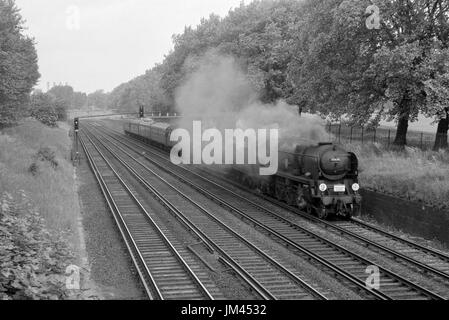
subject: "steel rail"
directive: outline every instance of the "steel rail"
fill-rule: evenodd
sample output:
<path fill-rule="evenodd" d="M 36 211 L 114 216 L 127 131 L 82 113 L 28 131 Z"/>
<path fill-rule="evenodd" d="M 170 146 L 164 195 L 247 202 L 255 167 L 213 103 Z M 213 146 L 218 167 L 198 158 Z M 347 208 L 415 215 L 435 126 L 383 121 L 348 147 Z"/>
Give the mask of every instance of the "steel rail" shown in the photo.
<path fill-rule="evenodd" d="M 200 290 L 204 295 L 208 299 L 212 300 L 214 299 L 186 262 L 182 257 L 177 250 L 166 236 L 143 206 L 141 202 L 137 199 L 124 181 L 99 149 L 88 135 L 85 135 L 103 159 L 115 176 L 119 181 L 131 198 L 136 204 L 144 215 L 152 227 L 161 238 L 166 244 L 169 249 L 173 254 L 190 277 L 196 284 Z M 158 290 L 158 294 L 162 300 L 163 298 L 163 294 L 159 288 Z M 157 287 L 156 281 L 154 281 L 155 286 Z M 125 225 L 126 227 L 126 222 L 124 221 Z M 137 249 L 140 251 L 137 245 Z M 154 279 L 153 275 L 152 277 L 153 281 Z"/>
<path fill-rule="evenodd" d="M 321 299 L 326 299 L 326 297 L 290 271 L 274 259 L 252 244 L 225 224 L 212 215 L 208 210 L 185 194 L 180 190 L 171 184 L 155 172 L 119 146 L 109 139 L 105 138 L 110 143 L 114 145 L 129 157 L 132 159 L 142 167 L 151 173 L 175 191 L 185 199 L 189 201 L 218 224 L 220 225 L 231 233 L 241 241 L 245 243 L 256 251 L 262 256 L 276 266 L 304 288 L 309 291 L 315 296 Z M 153 193 L 158 194 L 159 197 L 164 197 L 156 190 L 138 173 L 117 156 L 109 147 L 103 144 L 104 147 L 131 172 L 132 172 L 139 181 Z M 232 263 L 230 265 L 237 263 L 231 259 Z M 209 236 L 208 239 L 213 243 Z M 251 276 L 245 272 L 247 276 Z M 223 253 L 220 248 L 217 248 Z M 208 237 L 205 234 L 204 237 Z M 229 262 L 227 262 L 228 266 Z"/>
<path fill-rule="evenodd" d="M 325 243 L 336 248 L 338 251 L 345 252 L 349 255 L 351 255 L 359 261 L 368 265 L 375 265 L 374 263 L 354 253 L 349 251 L 342 247 L 331 242 L 307 230 L 293 222 L 286 219 L 252 201 L 247 199 L 232 191 L 188 169 L 182 168 L 184 170 L 220 188 L 249 203 L 265 212 L 278 217 L 290 225 L 303 231 Z M 193 184 L 189 181 L 183 178 L 185 182 L 191 185 L 198 190 L 219 202 L 223 203 L 232 211 L 237 213 L 258 226 L 288 243 L 287 239 L 270 228 L 262 225 L 257 221 L 256 221 L 237 208 L 212 195 L 209 191 L 197 185 Z M 411 287 L 429 297 L 435 299 L 443 299 L 442 297 L 426 289 L 421 286 L 417 285 L 395 273 L 384 268 L 379 268 L 385 273 L 410 287 Z M 174 171 L 169 169 L 165 166 L 158 163 L 154 160 L 145 155 L 144 156 L 145 158 L 165 170 L 174 173 Z M 166 161 L 166 159 L 152 150 L 149 151 Z M 316 259 L 319 257 L 315 256 L 315 259 L 323 263 L 322 259 Z M 345 277 L 353 277 L 346 273 Z M 118 139 L 109 135 L 110 136 L 118 141 Z M 294 248 L 298 249 L 297 244 Z M 129 148 L 129 145 L 125 145 Z M 308 253 L 312 254 L 314 253 L 310 252 Z M 360 282 L 359 285 L 363 285 Z M 375 292 L 372 289 L 371 292 Z M 383 298 L 387 298 L 385 295 Z"/>
<path fill-rule="evenodd" d="M 92 170 L 100 186 L 102 192 L 105 198 L 109 208 L 112 213 L 114 219 L 132 259 L 146 292 L 146 293 L 150 300 L 156 299 L 151 290 L 155 291 L 157 298 L 161 300 L 161 295 L 149 270 L 146 265 L 144 260 L 138 249 L 136 244 L 133 239 L 130 232 L 119 213 L 119 210 L 104 180 L 99 172 L 100 172 L 85 144 L 83 139 L 80 135 L 80 141 Z M 145 270 L 146 274 L 149 278 L 152 289 L 150 289 L 144 274 L 141 268 Z"/>

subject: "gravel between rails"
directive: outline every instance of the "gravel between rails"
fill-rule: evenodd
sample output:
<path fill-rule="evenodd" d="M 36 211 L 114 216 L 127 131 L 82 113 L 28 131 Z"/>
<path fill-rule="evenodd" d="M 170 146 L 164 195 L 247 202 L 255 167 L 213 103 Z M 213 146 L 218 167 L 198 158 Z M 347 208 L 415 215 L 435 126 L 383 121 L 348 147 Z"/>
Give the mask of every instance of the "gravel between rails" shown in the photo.
<path fill-rule="evenodd" d="M 104 299 L 114 299 L 137 300 L 145 299 L 146 297 L 134 267 L 120 236 L 110 212 L 105 204 L 103 196 L 91 171 L 84 154 L 82 154 L 81 163 L 77 169 L 77 173 L 79 184 L 79 195 L 82 213 L 82 220 L 89 263 L 91 274 L 91 279 L 96 283 L 100 290 Z"/>

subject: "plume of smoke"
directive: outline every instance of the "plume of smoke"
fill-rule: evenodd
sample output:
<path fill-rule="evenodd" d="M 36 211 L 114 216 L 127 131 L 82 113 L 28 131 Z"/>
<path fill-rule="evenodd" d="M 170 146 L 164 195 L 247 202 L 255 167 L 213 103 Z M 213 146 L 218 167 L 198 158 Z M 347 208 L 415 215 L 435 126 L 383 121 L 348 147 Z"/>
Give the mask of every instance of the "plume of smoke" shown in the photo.
<path fill-rule="evenodd" d="M 292 106 L 283 101 L 279 101 L 274 104 L 265 104 L 260 101 L 254 87 L 233 57 L 220 55 L 212 50 L 200 58 L 188 60 L 191 65 L 186 67 L 193 71 L 182 86 L 176 91 L 176 110 L 183 115 L 183 119 L 178 125 L 187 129 L 191 128 L 193 119 L 202 121 L 203 128 L 231 129 L 235 128 L 248 129 L 262 129 L 279 128 L 281 149 L 294 150 L 296 145 L 308 145 L 327 140 L 328 136 L 320 117 L 310 115 L 299 117 L 297 106 Z"/>

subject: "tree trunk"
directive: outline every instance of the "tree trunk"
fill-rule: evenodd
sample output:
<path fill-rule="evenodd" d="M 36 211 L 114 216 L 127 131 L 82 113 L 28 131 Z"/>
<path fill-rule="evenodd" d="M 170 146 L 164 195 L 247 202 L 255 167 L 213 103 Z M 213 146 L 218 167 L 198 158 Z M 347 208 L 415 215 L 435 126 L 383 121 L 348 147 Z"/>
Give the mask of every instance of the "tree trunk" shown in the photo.
<path fill-rule="evenodd" d="M 407 143 L 407 133 L 409 124 L 410 112 L 410 101 L 409 99 L 406 95 L 401 102 L 400 109 L 401 114 L 399 116 L 397 130 L 395 139 L 393 144 L 400 147 L 404 147 Z"/>
<path fill-rule="evenodd" d="M 409 122 L 409 115 L 408 113 L 403 115 L 399 118 L 396 135 L 394 142 L 394 145 L 404 147 L 407 143 L 407 134 Z"/>
<path fill-rule="evenodd" d="M 437 130 L 435 142 L 434 146 L 434 150 L 437 151 L 441 149 L 445 149 L 448 148 L 448 140 L 449 120 L 449 114 L 447 110 L 446 111 L 446 118 L 444 119 L 440 119 Z"/>

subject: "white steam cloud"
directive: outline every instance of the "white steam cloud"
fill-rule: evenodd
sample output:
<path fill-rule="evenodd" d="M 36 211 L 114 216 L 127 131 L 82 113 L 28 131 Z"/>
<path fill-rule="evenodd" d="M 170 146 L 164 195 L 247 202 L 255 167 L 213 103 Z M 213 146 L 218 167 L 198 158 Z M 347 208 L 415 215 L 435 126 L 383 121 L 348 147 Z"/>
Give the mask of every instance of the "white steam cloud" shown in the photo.
<path fill-rule="evenodd" d="M 214 52 L 209 52 L 197 60 L 190 59 L 186 68 L 193 71 L 182 86 L 176 91 L 176 108 L 184 117 L 180 125 L 187 129 L 191 128 L 193 119 L 202 121 L 203 129 L 216 128 L 221 130 L 237 128 L 246 129 L 265 129 L 278 128 L 280 135 L 280 148 L 291 152 L 296 145 L 307 145 L 329 140 L 320 117 L 310 115 L 299 117 L 298 106 L 292 106 L 282 101 L 272 104 L 265 104 L 261 102 L 247 77 L 233 57 L 219 55 Z"/>

